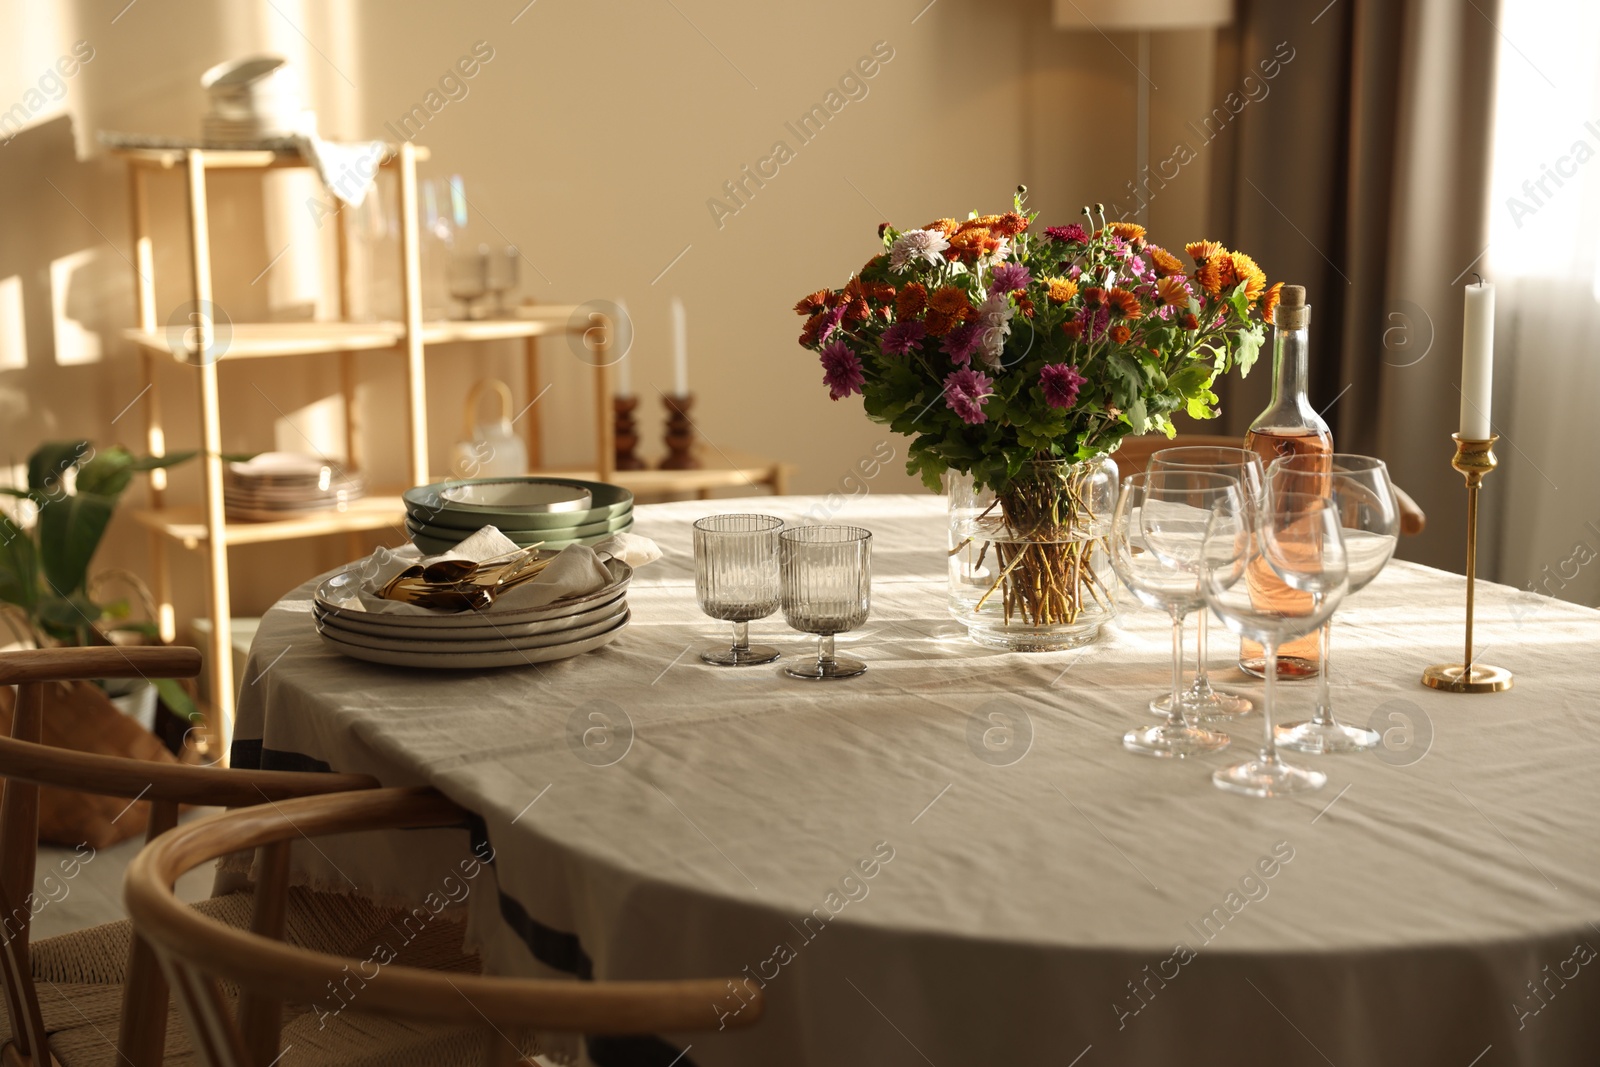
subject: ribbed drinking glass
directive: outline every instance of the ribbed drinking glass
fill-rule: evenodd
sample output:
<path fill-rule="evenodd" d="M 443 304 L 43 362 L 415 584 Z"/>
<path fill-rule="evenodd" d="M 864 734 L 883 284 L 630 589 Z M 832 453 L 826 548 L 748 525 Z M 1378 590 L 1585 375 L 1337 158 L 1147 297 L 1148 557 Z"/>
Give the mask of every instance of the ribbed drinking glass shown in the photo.
<path fill-rule="evenodd" d="M 748 639 L 748 623 L 776 613 L 780 602 L 779 537 L 783 519 L 757 514 L 727 514 L 704 517 L 694 523 L 694 553 L 696 568 L 696 589 L 701 609 L 710 617 L 734 623 L 732 647 L 707 649 L 699 655 L 703 661 L 714 665 L 733 666 L 769 663 L 779 658 L 779 651 L 769 646 L 751 646 Z"/>
<path fill-rule="evenodd" d="M 835 655 L 835 635 L 855 629 L 867 619 L 870 608 L 870 570 L 871 532 L 850 526 L 804 526 L 782 531 L 780 541 L 783 610 L 787 623 L 796 630 L 819 635 L 816 661 L 786 666 L 785 672 L 792 677 L 813 680 L 853 677 L 867 670 L 864 662 Z"/>

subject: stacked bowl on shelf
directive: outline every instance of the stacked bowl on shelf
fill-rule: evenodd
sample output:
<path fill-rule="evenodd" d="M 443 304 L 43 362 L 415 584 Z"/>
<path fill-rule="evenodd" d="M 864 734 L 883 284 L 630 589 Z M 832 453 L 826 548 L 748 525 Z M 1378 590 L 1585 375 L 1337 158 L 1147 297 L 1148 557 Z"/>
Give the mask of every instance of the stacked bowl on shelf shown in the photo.
<path fill-rule="evenodd" d="M 223 472 L 224 508 L 228 519 L 236 521 L 270 521 L 326 511 L 340 511 L 366 494 L 365 480 L 359 472 L 345 470 L 340 464 L 313 456 L 282 452 L 267 452 L 249 459 L 225 464 Z"/>
<path fill-rule="evenodd" d="M 413 543 L 426 555 L 444 553 L 484 526 L 493 526 L 518 546 L 541 544 L 544 550 L 558 550 L 572 544 L 592 545 L 616 533 L 629 531 L 633 523 L 633 496 L 628 490 L 603 483 L 551 477 L 512 477 L 506 478 L 452 480 L 414 488 L 404 493 L 407 531 Z"/>

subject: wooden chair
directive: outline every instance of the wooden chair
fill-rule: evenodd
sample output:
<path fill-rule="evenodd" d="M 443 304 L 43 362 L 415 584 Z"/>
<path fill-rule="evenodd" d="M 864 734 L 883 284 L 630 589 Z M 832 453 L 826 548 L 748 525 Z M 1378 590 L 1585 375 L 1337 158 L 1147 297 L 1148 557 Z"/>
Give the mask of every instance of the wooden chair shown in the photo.
<path fill-rule="evenodd" d="M 19 685 L 11 738 L 0 738 L 0 773 L 7 781 L 0 813 L 0 982 L 4 987 L 9 1032 L 0 1032 L 5 1067 L 41 1067 L 58 1062 L 67 1067 L 90 1060 L 146 1067 L 162 1064 L 168 1028 L 167 988 L 155 958 L 125 920 L 30 944 L 30 917 L 47 902 L 34 894 L 40 785 L 151 802 L 147 842 L 175 826 L 180 804 L 241 807 L 318 794 L 376 788 L 380 783 L 366 775 L 248 771 L 169 764 L 64 750 L 39 744 L 46 686 L 62 681 L 101 678 L 170 678 L 195 676 L 200 670 L 200 654 L 193 648 L 90 647 L 0 653 L 0 685 Z M 364 930 L 376 928 L 393 914 L 357 897 L 297 890 L 290 894 L 235 893 L 197 905 L 212 918 L 241 924 L 289 914 L 295 938 L 322 947 L 347 945 Z M 445 966 L 472 967 L 471 958 L 460 959 L 459 937 L 452 952 L 433 942 L 427 948 Z M 182 1027 L 172 1028 L 178 1048 L 187 1042 Z"/>
<path fill-rule="evenodd" d="M 278 881 L 261 892 L 280 888 L 287 873 L 287 851 L 294 838 L 361 831 L 464 826 L 469 813 L 429 788 L 375 790 L 306 798 L 209 816 L 167 833 L 144 849 L 127 870 L 124 898 L 136 930 L 161 960 L 207 1067 L 268 1067 L 291 1047 L 310 1051 L 314 1062 L 351 1063 L 350 1040 L 365 1040 L 368 1055 L 393 1034 L 373 1030 L 372 1017 L 412 1025 L 416 1042 L 428 1044 L 427 1055 L 407 1055 L 391 1045 L 382 1062 L 430 1064 L 482 1062 L 494 1066 L 526 1062 L 528 1031 L 598 1034 L 686 1033 L 723 1027 L 715 1006 L 726 995 L 731 979 L 589 982 L 448 975 L 394 964 L 366 974 L 358 961 L 296 948 L 270 938 L 276 932 L 263 924 L 250 931 L 227 927 L 179 903 L 172 890 L 177 877 L 198 865 L 236 850 L 261 848 L 262 868 Z M 349 992 L 351 1011 L 368 1017 L 360 1022 L 319 1009 L 354 971 L 367 979 Z M 751 989 L 746 1009 L 726 1023 L 744 1027 L 757 1021 L 764 1007 L 760 991 Z M 238 1010 L 230 1010 L 227 986 L 240 990 Z M 357 1037 L 341 1033 L 342 1025 L 359 1028 Z"/>
<path fill-rule="evenodd" d="M 1201 446 L 1243 448 L 1243 438 L 1215 435 L 1181 434 L 1170 440 L 1160 433 L 1124 438 L 1114 457 L 1122 477 L 1145 471 L 1154 452 L 1173 447 Z M 1409 495 L 1396 486 L 1395 490 L 1400 512 L 1401 534 L 1407 536 L 1419 534 L 1425 529 L 1426 518 L 1424 512 Z"/>

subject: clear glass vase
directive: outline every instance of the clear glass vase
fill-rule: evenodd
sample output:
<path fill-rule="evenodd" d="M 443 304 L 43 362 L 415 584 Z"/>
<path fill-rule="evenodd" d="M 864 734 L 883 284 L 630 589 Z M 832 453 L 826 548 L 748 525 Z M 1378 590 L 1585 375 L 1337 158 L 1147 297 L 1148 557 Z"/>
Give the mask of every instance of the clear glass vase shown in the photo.
<path fill-rule="evenodd" d="M 1092 642 L 1116 613 L 1118 583 L 1111 564 L 1108 542 L 1118 485 L 1118 467 L 1108 453 L 1082 461 L 1033 461 L 1001 491 L 976 487 L 970 475 L 950 470 L 944 477 L 949 501 L 949 610 L 978 644 L 1013 651 L 1053 651 L 1075 648 Z"/>

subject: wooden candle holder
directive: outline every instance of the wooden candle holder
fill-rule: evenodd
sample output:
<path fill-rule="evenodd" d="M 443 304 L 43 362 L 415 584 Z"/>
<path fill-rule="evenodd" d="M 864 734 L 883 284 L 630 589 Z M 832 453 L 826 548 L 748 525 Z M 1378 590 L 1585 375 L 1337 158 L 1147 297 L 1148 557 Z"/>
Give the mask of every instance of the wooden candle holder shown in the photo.
<path fill-rule="evenodd" d="M 692 395 L 680 396 L 663 396 L 663 402 L 667 412 L 665 439 L 670 454 L 660 463 L 660 469 L 682 470 L 699 469 L 702 465 L 693 452 L 695 432 L 687 414 L 693 403 Z"/>
<path fill-rule="evenodd" d="M 640 441 L 634 413 L 639 403 L 637 396 L 614 395 L 613 399 L 614 413 L 614 469 L 619 470 L 638 470 L 647 469 L 647 464 L 634 453 Z"/>

